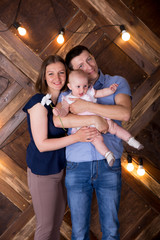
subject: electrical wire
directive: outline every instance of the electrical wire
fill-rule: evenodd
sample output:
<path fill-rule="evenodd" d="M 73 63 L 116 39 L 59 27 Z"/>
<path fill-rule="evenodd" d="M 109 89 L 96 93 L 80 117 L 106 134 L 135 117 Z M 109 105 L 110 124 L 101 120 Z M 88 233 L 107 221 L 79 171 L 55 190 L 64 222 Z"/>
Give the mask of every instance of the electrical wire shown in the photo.
<path fill-rule="evenodd" d="M 95 29 L 91 31 L 82 32 L 74 31 L 71 30 L 67 28 L 68 27 L 63 28 L 59 18 L 57 15 L 56 10 L 55 12 L 55 7 L 53 1 L 54 0 L 50 0 L 50 4 L 51 3 L 54 14 L 60 28 L 60 32 L 62 30 L 63 32 L 67 31 L 72 33 L 83 34 L 89 34 L 99 30 L 100 29 L 107 27 L 120 26 L 118 27 L 122 26 L 120 24 L 110 25 L 112 24 L 108 25 L 105 25 L 98 27 Z"/>
<path fill-rule="evenodd" d="M 114 25 L 103 25 L 99 27 L 98 27 L 95 29 L 88 32 L 83 32 L 73 31 L 67 28 L 65 28 L 65 30 L 73 33 L 83 34 L 92 33 L 98 31 L 100 29 L 107 27 L 119 26 L 119 27 L 122 25 L 116 24 Z"/>
<path fill-rule="evenodd" d="M 100 55 L 101 55 L 102 52 L 109 47 L 112 43 L 115 44 L 114 42 L 115 40 L 119 35 L 120 34 L 122 33 L 121 32 L 117 33 L 115 37 L 111 40 L 112 39 L 108 39 L 111 41 L 98 53 L 99 54 L 94 57 L 96 58 Z"/>
<path fill-rule="evenodd" d="M 60 21 L 59 17 L 58 17 L 55 9 L 56 9 L 52 0 L 50 0 L 51 5 L 56 19 L 61 30 L 62 26 L 62 25 Z"/>
<path fill-rule="evenodd" d="M 3 30 L 0 30 L 0 32 L 5 32 L 9 30 L 16 21 L 16 20 L 18 16 L 21 4 L 22 0 L 19 0 L 18 7 L 17 8 L 16 15 L 15 15 L 13 23 L 8 26 L 7 29 Z"/>

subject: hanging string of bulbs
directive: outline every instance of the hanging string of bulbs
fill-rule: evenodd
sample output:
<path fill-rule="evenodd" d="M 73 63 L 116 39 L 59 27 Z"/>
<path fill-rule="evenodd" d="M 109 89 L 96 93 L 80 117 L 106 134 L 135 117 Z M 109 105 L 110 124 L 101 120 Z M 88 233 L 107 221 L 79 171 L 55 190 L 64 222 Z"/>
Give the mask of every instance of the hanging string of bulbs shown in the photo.
<path fill-rule="evenodd" d="M 145 170 L 143 166 L 143 160 L 141 156 L 138 157 L 138 159 L 134 159 L 131 155 L 133 155 L 133 151 L 132 154 L 127 151 L 125 144 L 123 145 L 124 149 L 124 154 L 126 155 L 125 160 L 125 165 L 124 165 L 126 169 L 130 172 L 134 172 L 133 173 L 137 172 L 137 175 L 142 176 L 145 174 Z"/>
<path fill-rule="evenodd" d="M 123 40 L 126 41 L 128 41 L 130 39 L 130 35 L 127 31 L 124 25 L 104 25 L 100 27 L 99 27 L 94 30 L 88 32 L 84 32 L 72 31 L 66 28 L 67 29 L 61 28 L 61 31 L 60 29 L 59 34 L 57 38 L 57 42 L 60 44 L 63 44 L 65 39 L 64 40 L 65 31 L 69 31 L 73 33 L 82 34 L 90 33 L 95 32 L 100 29 L 104 28 L 109 27 L 119 26 L 121 35 Z"/>
<path fill-rule="evenodd" d="M 143 160 L 140 156 L 138 159 L 139 164 L 138 162 L 137 174 L 140 176 L 143 176 L 145 173 L 145 169 L 143 167 Z M 127 156 L 128 163 L 127 165 L 127 169 L 130 173 L 131 172 L 134 170 L 134 166 L 133 162 L 132 157 L 129 153 Z"/>
<path fill-rule="evenodd" d="M 112 27 L 119 26 L 122 39 L 125 41 L 128 41 L 130 39 L 130 35 L 127 31 L 124 25 L 104 25 L 99 27 L 94 30 L 88 32 L 84 32 L 72 31 L 66 28 L 66 29 L 62 27 L 59 19 L 56 13 L 54 5 L 52 0 L 50 0 L 54 13 L 55 16 L 57 21 L 60 28 L 59 34 L 57 38 L 57 42 L 60 44 L 63 44 L 65 40 L 64 37 L 66 31 L 67 31 L 78 34 L 83 34 L 95 32 L 100 29 L 108 27 Z M 22 36 L 25 36 L 27 32 L 25 28 L 17 21 L 17 19 L 21 4 L 22 0 L 20 0 L 18 4 L 18 5 L 15 17 L 13 22 L 8 28 L 4 30 L 0 30 L 0 32 L 4 32 L 7 31 L 13 26 L 17 29 L 18 33 Z"/>

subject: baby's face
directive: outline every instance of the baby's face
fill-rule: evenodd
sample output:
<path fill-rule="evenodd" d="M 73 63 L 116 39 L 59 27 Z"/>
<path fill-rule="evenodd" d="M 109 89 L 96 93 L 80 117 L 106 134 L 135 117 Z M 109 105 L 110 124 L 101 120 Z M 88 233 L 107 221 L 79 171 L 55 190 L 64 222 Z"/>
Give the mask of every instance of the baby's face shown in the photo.
<path fill-rule="evenodd" d="M 87 76 L 84 76 L 76 74 L 74 76 L 73 75 L 69 81 L 68 86 L 74 96 L 79 98 L 86 94 L 88 90 L 88 80 Z"/>

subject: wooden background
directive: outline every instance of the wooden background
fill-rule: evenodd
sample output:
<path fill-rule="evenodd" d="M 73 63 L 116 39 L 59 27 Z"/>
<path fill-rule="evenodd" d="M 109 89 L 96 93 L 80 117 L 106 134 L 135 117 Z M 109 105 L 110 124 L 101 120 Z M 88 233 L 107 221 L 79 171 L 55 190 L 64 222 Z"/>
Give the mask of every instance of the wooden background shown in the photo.
<path fill-rule="evenodd" d="M 26 149 L 29 142 L 29 135 L 27 129 L 26 116 L 21 109 L 34 93 L 34 86 L 42 60 L 48 55 L 57 53 L 64 57 L 67 51 L 75 45 L 82 44 L 88 47 L 96 58 L 98 64 L 102 71 L 111 75 L 120 75 L 126 78 L 130 84 L 133 97 L 133 108 L 131 120 L 123 124 L 145 147 L 143 151 L 138 151 L 124 144 L 125 149 L 122 159 L 122 195 L 119 215 L 121 240 L 151 240 L 160 239 L 160 120 L 160 30 L 159 26 L 160 20 L 160 0 L 98 0 L 58 0 L 31 0 L 21 1 L 16 20 L 24 25 L 27 31 L 27 36 L 19 37 L 15 28 L 11 26 L 8 31 L 3 31 L 14 22 L 17 11 L 19 0 L 0 0 L 0 6 L 0 191 L 0 240 L 13 240 L 33 239 L 35 224 L 35 220 L 30 193 L 27 186 L 26 173 L 26 163 L 25 159 Z M 94 196 L 92 207 L 91 232 L 91 239 L 102 239 L 98 219 L 97 203 Z M 67 208 L 61 230 L 61 239 L 71 239 L 71 229 L 70 212 Z M 124 24 L 131 35 L 130 42 L 122 42 L 119 27 L 100 27 L 111 24 Z M 139 177 L 136 172 L 139 157 L 143 158 L 146 173 L 143 177 Z M 126 170 L 127 160 L 126 162 L 127 152 L 133 157 L 135 169 L 131 174 Z M 65 27 L 65 44 L 57 45 L 56 38 L 61 27 Z"/>

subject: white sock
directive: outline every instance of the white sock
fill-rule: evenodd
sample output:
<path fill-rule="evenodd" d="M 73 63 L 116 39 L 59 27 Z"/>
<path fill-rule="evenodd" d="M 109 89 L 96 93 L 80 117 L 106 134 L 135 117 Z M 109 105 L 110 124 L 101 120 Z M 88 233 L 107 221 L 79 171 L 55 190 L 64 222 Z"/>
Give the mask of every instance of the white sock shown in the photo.
<path fill-rule="evenodd" d="M 127 144 L 128 142 L 128 146 L 129 145 L 139 150 L 143 149 L 145 147 L 133 137 L 132 137 L 128 140 Z"/>
<path fill-rule="evenodd" d="M 107 161 L 109 166 L 112 167 L 115 161 L 115 158 L 112 152 L 108 151 L 105 155 L 105 157 Z"/>

